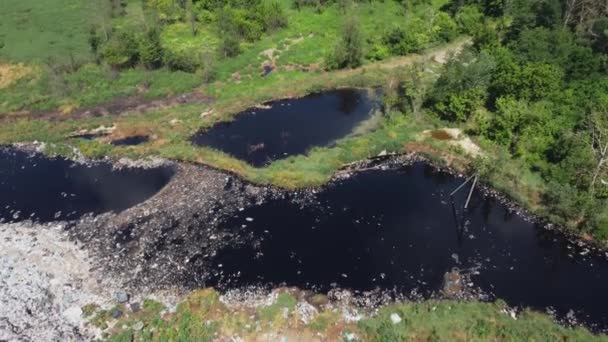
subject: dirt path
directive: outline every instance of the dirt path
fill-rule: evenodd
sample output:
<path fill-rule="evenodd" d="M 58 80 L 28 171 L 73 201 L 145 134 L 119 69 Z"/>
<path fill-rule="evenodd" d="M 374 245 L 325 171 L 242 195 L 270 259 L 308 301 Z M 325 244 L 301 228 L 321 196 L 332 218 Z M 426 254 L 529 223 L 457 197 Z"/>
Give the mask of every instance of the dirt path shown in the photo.
<path fill-rule="evenodd" d="M 411 54 L 404 56 L 395 57 L 375 63 L 370 64 L 354 69 L 337 71 L 336 74 L 343 77 L 359 73 L 364 69 L 392 69 L 409 65 L 429 59 L 440 64 L 446 64 L 451 55 L 455 55 L 459 53 L 468 45 L 472 44 L 472 40 L 469 38 L 464 38 L 435 49 L 432 49 L 422 54 Z"/>

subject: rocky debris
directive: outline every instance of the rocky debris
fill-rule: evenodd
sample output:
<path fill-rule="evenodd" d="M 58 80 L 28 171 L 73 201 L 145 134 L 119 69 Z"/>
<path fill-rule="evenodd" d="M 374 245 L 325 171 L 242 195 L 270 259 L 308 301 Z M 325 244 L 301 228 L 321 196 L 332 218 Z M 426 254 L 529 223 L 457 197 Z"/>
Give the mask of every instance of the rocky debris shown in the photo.
<path fill-rule="evenodd" d="M 443 279 L 442 293 L 445 297 L 450 298 L 456 298 L 462 295 L 465 290 L 466 285 L 463 276 L 458 268 L 455 268 L 448 272 L 445 273 Z"/>
<path fill-rule="evenodd" d="M 111 281 L 91 265 L 88 254 L 66 238 L 62 225 L 43 226 L 21 223 L 0 225 L 0 319 L 0 340 L 49 341 L 83 341 L 92 339 L 94 332 L 85 327 L 82 309 L 84 305 L 94 302 L 105 303 L 113 286 Z"/>
<path fill-rule="evenodd" d="M 133 324 L 132 328 L 136 331 L 141 331 L 144 327 L 144 323 L 140 321 L 139 321 L 134 324 Z"/>
<path fill-rule="evenodd" d="M 112 134 L 116 129 L 116 125 L 108 127 L 102 125 L 93 129 L 84 129 L 73 132 L 68 135 L 68 137 L 75 138 L 95 138 Z"/>
<path fill-rule="evenodd" d="M 358 340 L 357 335 L 353 333 L 348 332 L 344 334 L 344 340 L 348 341 L 346 342 L 351 342 L 356 341 Z"/>
<path fill-rule="evenodd" d="M 206 111 L 202 113 L 201 113 L 200 117 L 203 118 L 204 118 L 213 114 L 215 110 L 211 109 Z"/>
<path fill-rule="evenodd" d="M 298 302 L 295 309 L 298 314 L 298 316 L 303 323 L 305 324 L 309 324 L 315 318 L 318 313 L 318 311 L 315 307 L 310 304 L 306 302 Z"/>
<path fill-rule="evenodd" d="M 134 313 L 136 313 L 140 311 L 141 309 L 141 307 L 139 303 L 137 302 L 133 303 L 132 302 L 129 306 L 130 310 Z"/>
<path fill-rule="evenodd" d="M 280 196 L 281 191 L 270 187 L 258 187 L 244 182 L 235 177 L 208 167 L 179 163 L 175 168 L 176 172 L 171 181 L 157 194 L 145 202 L 119 213 L 108 213 L 93 217 L 86 217 L 71 224 L 69 232 L 72 238 L 82 242 L 95 258 L 96 266 L 122 280 L 122 288 L 139 291 L 163 288 L 192 288 L 208 286 L 206 281 L 211 270 L 210 259 L 227 246 L 248 242 L 230 229 L 222 226 L 222 222 L 236 214 L 239 210 L 262 202 L 269 196 Z"/>
<path fill-rule="evenodd" d="M 114 299 L 119 303 L 125 303 L 129 301 L 129 294 L 123 291 L 119 291 L 114 294 Z"/>
<path fill-rule="evenodd" d="M 110 310 L 110 314 L 112 318 L 116 319 L 120 318 L 123 314 L 123 313 L 119 308 L 115 307 Z"/>

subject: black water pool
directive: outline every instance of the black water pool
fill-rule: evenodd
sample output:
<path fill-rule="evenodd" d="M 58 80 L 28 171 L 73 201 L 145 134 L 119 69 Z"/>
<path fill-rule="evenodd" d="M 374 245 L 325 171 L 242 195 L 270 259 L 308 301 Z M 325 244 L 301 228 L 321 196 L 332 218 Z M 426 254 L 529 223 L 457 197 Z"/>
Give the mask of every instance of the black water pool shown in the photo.
<path fill-rule="evenodd" d="M 351 133 L 356 126 L 370 117 L 376 105 L 368 90 L 350 89 L 342 89 L 307 96 L 299 99 L 278 101 L 266 104 L 271 108 L 253 108 L 237 115 L 235 121 L 218 124 L 206 131 L 202 131 L 193 136 L 193 143 L 218 149 L 258 167 L 266 165 L 273 161 L 292 155 L 305 153 L 314 146 L 325 146 Z"/>
<path fill-rule="evenodd" d="M 130 146 L 142 144 L 147 142 L 151 139 L 147 136 L 143 135 L 136 135 L 138 136 L 133 136 L 120 139 L 112 141 L 112 145 L 119 146 Z"/>
<path fill-rule="evenodd" d="M 225 227 L 245 237 L 249 236 L 251 243 L 223 250 L 213 261 L 216 273 L 207 281 L 222 288 L 236 288 L 257 285 L 265 286 L 282 284 L 323 291 L 336 287 L 361 291 L 381 289 L 408 295 L 414 290 L 426 297 L 440 290 L 444 274 L 454 267 L 471 272 L 472 286 L 480 289 L 491 298 L 505 299 L 510 305 L 554 310 L 558 316 L 564 317 L 572 310 L 576 317 L 593 327 L 604 329 L 608 327 L 608 262 L 606 256 L 580 249 L 558 234 L 544 229 L 512 212 L 494 198 L 475 193 L 467 213 L 461 210 L 454 216 L 448 194 L 463 180 L 420 163 L 397 170 L 363 172 L 331 185 L 318 195 L 318 205 L 299 205 L 290 199 L 272 200 L 243 211 L 235 218 L 225 223 Z M 465 192 L 456 201 L 458 208 L 462 209 Z"/>
<path fill-rule="evenodd" d="M 76 219 L 86 213 L 97 214 L 110 211 L 121 211 L 143 201 L 158 192 L 169 180 L 173 173 L 172 168 L 164 167 L 151 169 L 133 168 L 125 168 L 115 171 L 109 163 L 95 163 L 91 165 L 80 164 L 61 158 L 50 158 L 37 154 L 33 154 L 2 148 L 0 152 L 0 222 L 14 222 L 29 219 L 40 222 Z"/>

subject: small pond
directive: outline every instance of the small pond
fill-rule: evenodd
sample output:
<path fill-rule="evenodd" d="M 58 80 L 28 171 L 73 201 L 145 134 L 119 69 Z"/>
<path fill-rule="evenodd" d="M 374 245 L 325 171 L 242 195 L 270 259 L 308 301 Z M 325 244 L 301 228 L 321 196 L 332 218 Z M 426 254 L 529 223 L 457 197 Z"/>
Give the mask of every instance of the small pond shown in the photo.
<path fill-rule="evenodd" d="M 476 190 L 466 215 L 462 209 L 467 190 L 456 198 L 460 211 L 454 214 L 448 194 L 464 180 L 421 163 L 397 169 L 360 172 L 348 179 L 335 182 L 316 195 L 314 205 L 298 205 L 289 194 L 285 199 L 269 199 L 264 203 L 244 210 L 223 225 L 251 242 L 225 249 L 213 259 L 215 273 L 208 279 L 209 284 L 225 289 L 253 286 L 288 285 L 325 292 L 335 287 L 361 291 L 378 289 L 408 296 L 413 291 L 425 297 L 440 292 L 444 274 L 456 267 L 470 274 L 471 286 L 483 292 L 489 299 L 500 298 L 515 306 L 531 307 L 544 311 L 550 309 L 562 318 L 570 314 L 592 327 L 603 329 L 608 327 L 606 308 L 608 300 L 608 262 L 606 256 L 578 248 L 559 234 L 549 231 L 519 216 L 493 197 L 486 197 Z"/>
<path fill-rule="evenodd" d="M 277 159 L 282 159 L 292 155 L 305 153 L 314 146 L 326 146 L 350 133 L 360 124 L 371 117 L 377 108 L 374 96 L 370 96 L 370 90 L 350 89 L 342 89 L 310 95 L 302 98 L 278 101 L 266 104 L 264 108 L 253 108 L 237 115 L 234 121 L 218 124 L 205 131 L 201 131 L 192 137 L 193 144 L 215 148 L 258 167 L 266 165 Z"/>
<path fill-rule="evenodd" d="M 121 211 L 145 200 L 160 190 L 170 179 L 173 174 L 173 168 L 167 167 L 146 169 L 142 168 L 130 168 L 114 169 L 109 163 L 95 163 L 91 165 L 80 164 L 61 158 L 49 158 L 39 154 L 33 154 L 4 148 L 0 148 L 0 222 L 14 222 L 29 219 L 40 222 L 76 219 L 86 213 L 97 214 L 110 211 Z"/>

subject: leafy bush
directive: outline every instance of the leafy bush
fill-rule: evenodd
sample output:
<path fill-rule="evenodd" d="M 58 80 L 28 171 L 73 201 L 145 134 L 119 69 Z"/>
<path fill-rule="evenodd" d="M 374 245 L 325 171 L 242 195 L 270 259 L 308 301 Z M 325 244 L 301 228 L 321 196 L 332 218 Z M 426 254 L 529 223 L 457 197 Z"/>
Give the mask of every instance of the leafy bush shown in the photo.
<path fill-rule="evenodd" d="M 348 67 L 353 68 L 361 65 L 363 57 L 363 43 L 362 36 L 357 18 L 353 16 L 349 16 L 344 23 L 341 32 L 341 36 L 334 49 L 326 58 L 326 68 L 331 70 L 344 68 Z"/>
<path fill-rule="evenodd" d="M 101 55 L 106 62 L 111 66 L 115 68 L 118 68 L 134 66 L 137 62 L 139 57 L 138 45 L 138 41 L 134 33 L 127 31 L 121 31 L 112 35 L 108 42 L 102 47 Z"/>
<path fill-rule="evenodd" d="M 255 11 L 238 8 L 234 8 L 228 5 L 218 11 L 217 22 L 220 34 L 229 34 L 236 35 L 238 38 L 250 41 L 255 41 L 261 37 L 263 30 L 263 24 L 255 19 Z"/>
<path fill-rule="evenodd" d="M 320 0 L 294 0 L 293 3 L 293 7 L 298 10 L 303 8 L 306 7 L 315 7 L 319 13 L 322 9 L 322 1 Z"/>
<path fill-rule="evenodd" d="M 458 121 L 465 122 L 478 108 L 482 106 L 484 102 L 485 92 L 482 88 L 476 87 L 457 94 L 450 94 L 442 101 L 435 105 L 435 110 L 445 119 L 453 121 Z"/>
<path fill-rule="evenodd" d="M 146 68 L 150 69 L 154 69 L 158 68 L 162 65 L 163 61 L 164 54 L 163 49 L 161 45 L 159 31 L 156 29 L 151 29 L 139 39 L 139 57 L 141 62 Z"/>
<path fill-rule="evenodd" d="M 145 0 L 145 5 L 150 9 L 154 10 L 160 20 L 170 22 L 177 21 L 182 17 L 183 13 L 183 9 L 180 5 L 184 4 L 183 1 L 171 0 Z"/>
<path fill-rule="evenodd" d="M 390 50 L 393 55 L 405 55 L 409 53 L 418 52 L 425 48 L 430 41 L 430 37 L 424 23 L 421 19 L 415 19 L 411 21 L 404 27 L 399 26 L 395 27 L 385 35 L 383 40 Z"/>
<path fill-rule="evenodd" d="M 385 45 L 381 43 L 374 43 L 368 42 L 371 46 L 368 51 L 366 55 L 366 58 L 372 61 L 378 61 L 383 60 L 387 58 L 391 55 L 391 52 L 389 48 Z"/>
<path fill-rule="evenodd" d="M 166 50 L 163 55 L 163 62 L 170 70 L 175 71 L 195 72 L 200 65 L 200 60 L 195 56 L 191 54 L 184 51 L 176 51 Z"/>
<path fill-rule="evenodd" d="M 438 12 L 433 21 L 433 31 L 438 40 L 441 40 L 446 42 L 450 41 L 454 39 L 459 35 L 459 31 L 457 23 L 445 12 Z"/>
<path fill-rule="evenodd" d="M 220 55 L 224 57 L 233 57 L 239 54 L 241 50 L 240 49 L 240 43 L 238 39 L 235 35 L 229 34 L 225 34 L 222 38 L 219 49 Z"/>
<path fill-rule="evenodd" d="M 288 19 L 286 14 L 283 8 L 280 3 L 275 1 L 264 3 L 258 8 L 265 31 L 272 31 L 281 28 L 287 27 L 288 23 Z"/>
<path fill-rule="evenodd" d="M 459 27 L 462 32 L 469 35 L 473 35 L 480 30 L 483 25 L 484 19 L 483 13 L 480 11 L 478 6 L 463 6 L 458 12 L 455 16 L 455 20 Z"/>

